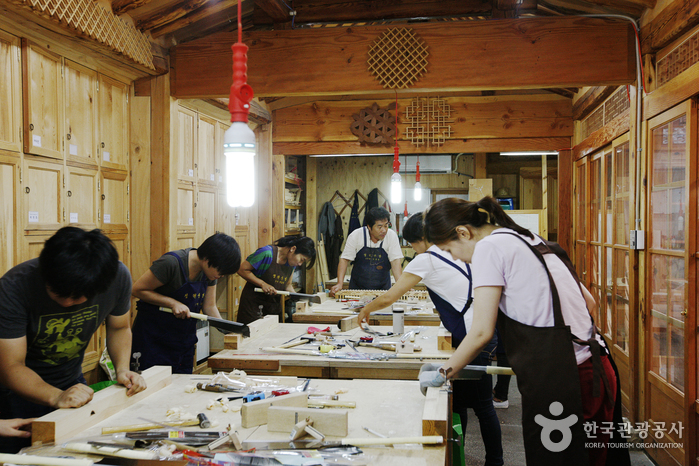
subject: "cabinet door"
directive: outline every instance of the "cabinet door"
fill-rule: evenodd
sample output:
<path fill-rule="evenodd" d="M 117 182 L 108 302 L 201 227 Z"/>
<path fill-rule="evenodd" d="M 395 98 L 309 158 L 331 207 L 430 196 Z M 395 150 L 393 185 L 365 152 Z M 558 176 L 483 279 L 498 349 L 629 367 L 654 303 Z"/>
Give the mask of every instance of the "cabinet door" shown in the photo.
<path fill-rule="evenodd" d="M 198 188 L 197 201 L 195 205 L 196 215 L 196 227 L 195 242 L 198 246 L 207 238 L 216 232 L 215 224 L 216 218 L 216 193 L 215 188 L 202 186 Z"/>
<path fill-rule="evenodd" d="M 128 230 L 129 216 L 129 197 L 128 193 L 129 189 L 127 173 L 121 172 L 115 172 L 103 170 L 101 184 L 101 227 L 106 230 Z"/>
<path fill-rule="evenodd" d="M 99 188 L 98 190 L 99 179 L 97 171 L 73 167 L 66 167 L 66 173 L 67 183 L 66 190 L 66 215 L 68 223 L 74 226 L 78 226 L 85 229 L 92 229 L 97 228 L 98 222 L 98 208 L 99 204 L 98 200 Z"/>
<path fill-rule="evenodd" d="M 16 255 L 18 232 L 17 212 L 18 206 L 16 200 L 17 193 L 19 193 L 19 157 L 0 156 L 0 250 L 3 252 L 0 255 L 0 276 L 4 275 L 5 272 L 19 262 Z"/>
<path fill-rule="evenodd" d="M 62 164 L 25 159 L 25 167 L 23 171 L 23 185 L 21 191 L 23 202 L 22 224 L 26 230 L 57 230 L 62 226 L 64 213 L 62 202 L 63 168 Z"/>
<path fill-rule="evenodd" d="M 39 234 L 33 234 L 37 232 L 32 232 L 32 234 L 26 234 L 22 236 L 22 245 L 20 251 L 20 257 L 18 262 L 22 262 L 39 257 L 40 254 L 46 240 L 50 238 L 52 234 L 43 232 Z"/>
<path fill-rule="evenodd" d="M 176 226 L 178 232 L 195 232 L 194 213 L 194 187 L 191 183 L 179 182 L 177 188 L 177 221 Z"/>
<path fill-rule="evenodd" d="M 196 113 L 189 109 L 182 107 L 177 107 L 176 116 L 174 120 L 175 130 L 173 141 L 175 162 L 177 169 L 177 179 L 192 182 L 196 181 L 195 164 L 196 142 L 197 130 L 196 132 L 197 117 Z"/>
<path fill-rule="evenodd" d="M 21 152 L 21 113 L 22 103 L 20 69 L 21 65 L 20 54 L 20 39 L 0 30 L 0 148 L 16 152 Z"/>
<path fill-rule="evenodd" d="M 98 92 L 99 140 L 100 162 L 102 166 L 124 170 L 128 168 L 128 105 L 129 85 L 99 74 Z"/>
<path fill-rule="evenodd" d="M 106 325 L 103 323 L 93 335 L 88 344 L 85 350 L 84 356 L 82 364 L 82 369 L 84 373 L 94 370 L 98 366 L 101 355 L 105 346 L 106 336 Z"/>
<path fill-rule="evenodd" d="M 24 152 L 59 159 L 63 158 L 63 98 L 62 57 L 39 47 L 23 38 L 23 66 L 24 78 L 23 82 L 24 102 Z"/>
<path fill-rule="evenodd" d="M 230 124 L 225 124 L 217 121 L 215 139 L 215 170 L 217 186 L 220 188 L 225 188 L 225 159 L 223 153 L 223 137 L 225 132 L 230 126 Z"/>
<path fill-rule="evenodd" d="M 197 161 L 196 165 L 197 171 L 198 183 L 213 186 L 216 184 L 215 168 L 216 148 L 216 127 L 217 123 L 214 119 L 199 115 L 198 120 L 197 149 Z"/>
<path fill-rule="evenodd" d="M 130 242 L 128 233 L 124 232 L 111 232 L 106 234 L 112 241 L 114 245 L 117 250 L 119 256 L 119 260 L 122 261 L 128 268 L 130 265 Z M 138 278 L 137 276 L 134 280 Z"/>
<path fill-rule="evenodd" d="M 235 209 L 228 205 L 225 189 L 218 189 L 218 202 L 216 220 L 216 231 L 228 234 L 232 236 L 235 228 L 236 220 L 235 216 L 236 214 Z"/>
<path fill-rule="evenodd" d="M 93 165 L 97 163 L 96 156 L 97 152 L 96 143 L 96 113 L 97 73 L 91 70 L 66 59 L 65 64 L 65 136 L 66 159 L 78 161 Z"/>

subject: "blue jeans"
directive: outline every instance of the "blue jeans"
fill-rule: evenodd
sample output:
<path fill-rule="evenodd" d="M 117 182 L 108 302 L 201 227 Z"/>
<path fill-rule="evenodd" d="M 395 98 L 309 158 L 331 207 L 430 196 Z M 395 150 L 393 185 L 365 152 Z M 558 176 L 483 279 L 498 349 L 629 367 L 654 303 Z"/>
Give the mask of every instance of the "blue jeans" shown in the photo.
<path fill-rule="evenodd" d="M 486 466 L 499 466 L 504 465 L 500 423 L 494 408 L 492 398 L 492 375 L 486 374 L 478 380 L 455 380 L 453 386 L 454 393 L 453 410 L 460 415 L 464 432 L 467 425 L 467 408 L 472 408 L 479 420 L 481 433 L 486 453 Z M 475 365 L 489 365 L 496 346 L 492 341 L 470 364 Z"/>

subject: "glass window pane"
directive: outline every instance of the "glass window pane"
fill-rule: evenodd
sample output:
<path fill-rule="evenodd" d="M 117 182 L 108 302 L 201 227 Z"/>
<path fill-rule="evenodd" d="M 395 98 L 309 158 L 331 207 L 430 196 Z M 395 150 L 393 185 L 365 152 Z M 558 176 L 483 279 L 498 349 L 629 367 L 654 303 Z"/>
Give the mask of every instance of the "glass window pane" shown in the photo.
<path fill-rule="evenodd" d="M 670 167 L 672 175 L 672 182 L 680 182 L 685 180 L 686 137 L 686 116 L 683 116 L 671 122 L 670 125 L 672 137 L 669 146 Z"/>
<path fill-rule="evenodd" d="M 576 239 L 581 240 L 585 240 L 586 236 L 586 205 L 587 207 L 586 198 L 586 165 L 584 164 L 577 165 L 576 184 L 577 221 L 576 230 Z"/>
<path fill-rule="evenodd" d="M 629 145 L 628 142 L 617 147 L 615 151 L 615 200 L 616 204 L 615 219 L 615 225 L 614 229 L 615 233 L 614 242 L 618 244 L 628 245 L 629 241 L 630 219 L 630 195 L 631 191 L 630 178 L 630 168 Z"/>
<path fill-rule="evenodd" d="M 615 250 L 614 274 L 615 294 L 615 309 L 614 313 L 615 319 L 615 334 L 614 343 L 623 351 L 628 354 L 629 317 L 629 252 L 624 250 Z"/>
<path fill-rule="evenodd" d="M 590 169 L 591 183 L 591 196 L 590 200 L 591 222 L 591 241 L 601 241 L 602 235 L 602 227 L 601 216 L 602 214 L 601 203 L 603 199 L 602 194 L 602 167 L 601 158 L 592 161 Z"/>
<path fill-rule="evenodd" d="M 604 308 L 605 316 L 605 335 L 611 338 L 612 332 L 613 287 L 612 268 L 612 260 L 613 248 L 605 248 L 606 264 L 605 296 L 605 310 Z"/>
<path fill-rule="evenodd" d="M 580 280 L 584 283 L 587 283 L 587 277 L 586 260 L 587 256 L 586 251 L 587 251 L 587 247 L 586 243 L 582 242 L 578 242 L 576 245 L 576 271 Z"/>
<path fill-rule="evenodd" d="M 602 248 L 599 246 L 591 246 L 591 257 L 592 261 L 591 268 L 592 275 L 590 281 L 590 290 L 595 299 L 598 304 L 598 307 L 593 317 L 598 328 L 604 329 L 604 322 L 601 320 L 603 315 L 602 312 L 606 298 L 603 301 L 602 296 L 603 289 L 602 284 Z"/>

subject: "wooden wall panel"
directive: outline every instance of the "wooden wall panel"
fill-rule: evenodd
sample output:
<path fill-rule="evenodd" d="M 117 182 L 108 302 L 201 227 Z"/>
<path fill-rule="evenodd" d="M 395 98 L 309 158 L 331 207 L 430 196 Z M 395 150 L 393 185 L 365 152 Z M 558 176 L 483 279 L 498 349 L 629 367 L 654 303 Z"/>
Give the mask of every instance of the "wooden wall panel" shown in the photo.
<path fill-rule="evenodd" d="M 97 113 L 97 72 L 65 59 L 65 134 L 61 136 L 65 139 L 66 159 L 97 165 L 97 135 L 96 131 Z"/>
<path fill-rule="evenodd" d="M 0 255 L 0 276 L 19 262 L 16 254 L 18 243 L 19 228 L 18 227 L 18 212 L 20 208 L 18 204 L 18 194 L 20 191 L 19 174 L 20 158 L 0 153 L 0 248 L 3 252 Z"/>
<path fill-rule="evenodd" d="M 22 101 L 20 39 L 0 30 L 0 108 L 2 112 L 0 119 L 0 148 L 20 153 L 21 147 L 21 119 Z"/>
<path fill-rule="evenodd" d="M 147 97 L 136 97 L 132 94 L 130 110 L 130 150 L 131 196 L 131 210 L 132 214 L 130 235 L 132 242 L 132 251 L 131 270 L 134 280 L 138 279 L 151 265 L 150 255 L 151 225 L 159 225 L 156 229 L 160 230 L 162 224 L 152 223 L 150 216 L 151 197 L 150 188 L 151 164 L 151 99 Z"/>

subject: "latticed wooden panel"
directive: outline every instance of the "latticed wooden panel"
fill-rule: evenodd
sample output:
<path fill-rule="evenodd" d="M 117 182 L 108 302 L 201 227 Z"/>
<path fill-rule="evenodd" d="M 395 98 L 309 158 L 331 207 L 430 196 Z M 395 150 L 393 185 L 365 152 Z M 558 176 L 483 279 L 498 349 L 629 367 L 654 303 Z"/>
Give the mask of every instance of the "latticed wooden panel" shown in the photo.
<path fill-rule="evenodd" d="M 358 114 L 352 114 L 353 121 L 350 127 L 351 132 L 363 143 L 374 144 L 394 144 L 394 138 L 396 134 L 396 129 L 393 117 L 387 109 L 381 109 L 375 102 L 372 106 L 361 110 Z"/>
<path fill-rule="evenodd" d="M 446 140 L 450 138 L 452 133 L 450 124 L 452 121 L 451 117 L 452 109 L 446 100 L 438 97 L 434 98 L 426 97 L 415 97 L 406 109 L 405 114 L 406 120 L 409 124 L 406 128 L 406 138 L 410 140 L 412 144 L 419 147 L 424 146 L 440 146 L 444 144 Z"/>
<path fill-rule="evenodd" d="M 657 86 L 661 86 L 680 74 L 699 61 L 699 32 L 697 32 L 679 45 L 668 54 L 657 62 L 656 69 Z"/>
<path fill-rule="evenodd" d="M 596 131 L 602 128 L 620 115 L 627 111 L 630 107 L 630 103 L 627 91 L 626 86 L 621 86 L 582 122 L 582 129 L 583 137 L 586 138 Z"/>
<path fill-rule="evenodd" d="M 72 30 L 76 31 L 84 37 L 88 37 L 150 69 L 154 69 L 150 43 L 146 36 L 129 23 L 103 8 L 91 0 L 10 0 L 15 4 L 27 6 L 38 15 L 47 17 Z"/>
<path fill-rule="evenodd" d="M 408 88 L 413 84 L 426 72 L 428 52 L 427 47 L 422 39 L 410 28 L 389 28 L 374 42 L 369 51 L 368 68 L 370 72 L 385 88 L 398 89 Z"/>
<path fill-rule="evenodd" d="M 345 299 L 360 299 L 366 297 L 373 297 L 375 298 L 385 293 L 385 290 L 356 290 L 344 289 L 335 293 L 336 300 Z M 409 301 L 424 301 L 429 300 L 429 293 L 425 290 L 410 290 L 401 296 L 400 300 Z"/>

